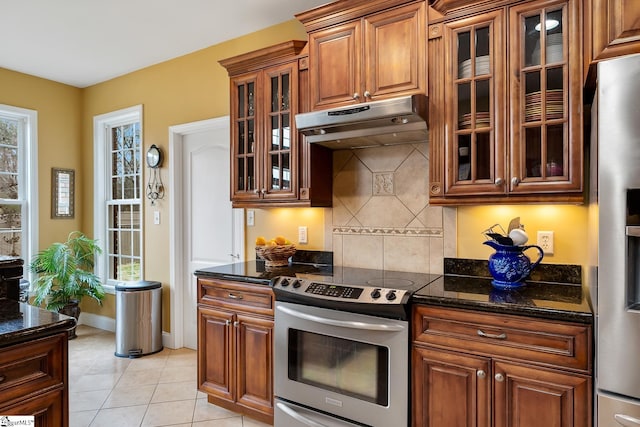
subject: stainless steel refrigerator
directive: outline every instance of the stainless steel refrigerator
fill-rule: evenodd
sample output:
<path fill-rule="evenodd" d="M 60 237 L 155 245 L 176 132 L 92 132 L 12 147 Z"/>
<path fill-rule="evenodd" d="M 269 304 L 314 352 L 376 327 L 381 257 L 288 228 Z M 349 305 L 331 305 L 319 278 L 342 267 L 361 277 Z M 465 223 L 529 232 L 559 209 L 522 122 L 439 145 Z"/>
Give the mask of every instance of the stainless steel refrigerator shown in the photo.
<path fill-rule="evenodd" d="M 596 316 L 595 355 L 596 418 L 598 427 L 640 427 L 640 55 L 632 55 L 599 63 L 597 73 L 597 90 L 592 109 L 590 219 L 590 245 L 593 249 L 589 280 Z"/>

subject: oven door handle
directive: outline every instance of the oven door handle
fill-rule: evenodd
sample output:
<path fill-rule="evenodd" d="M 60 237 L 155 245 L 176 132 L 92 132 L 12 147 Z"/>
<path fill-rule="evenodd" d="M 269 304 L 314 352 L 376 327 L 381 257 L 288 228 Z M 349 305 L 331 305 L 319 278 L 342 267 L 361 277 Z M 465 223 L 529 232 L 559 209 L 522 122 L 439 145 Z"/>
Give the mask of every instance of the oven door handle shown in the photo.
<path fill-rule="evenodd" d="M 297 311 L 288 307 L 278 306 L 275 308 L 287 314 L 301 319 L 323 324 L 328 325 L 346 328 L 376 331 L 389 331 L 394 332 L 401 331 L 405 329 L 404 325 L 380 323 L 374 323 L 355 321 L 345 321 L 321 317 Z"/>
<path fill-rule="evenodd" d="M 277 402 L 276 406 L 292 418 L 306 426 L 313 427 L 327 427 L 326 425 L 322 424 L 310 419 L 295 411 L 295 409 L 281 402 Z"/>
<path fill-rule="evenodd" d="M 622 414 L 615 414 L 614 417 L 617 423 L 623 426 L 627 427 L 640 426 L 640 419 L 626 415 Z"/>

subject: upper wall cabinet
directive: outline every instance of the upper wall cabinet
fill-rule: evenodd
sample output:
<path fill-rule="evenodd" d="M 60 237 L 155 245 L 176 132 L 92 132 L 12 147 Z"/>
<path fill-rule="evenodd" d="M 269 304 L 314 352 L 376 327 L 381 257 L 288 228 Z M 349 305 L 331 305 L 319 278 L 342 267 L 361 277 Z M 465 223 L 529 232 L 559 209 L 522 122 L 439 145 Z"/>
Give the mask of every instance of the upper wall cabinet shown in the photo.
<path fill-rule="evenodd" d="M 430 78 L 429 97 L 433 107 L 430 111 L 430 196 L 431 204 L 469 204 L 493 202 L 578 202 L 583 200 L 583 161 L 581 107 L 582 103 L 581 78 L 582 74 L 580 20 L 580 1 L 542 0 L 512 3 L 508 6 L 478 10 L 477 3 L 472 12 L 466 14 L 462 1 L 438 1 L 455 8 L 455 18 L 445 18 L 429 27 L 429 72 Z"/>
<path fill-rule="evenodd" d="M 305 25 L 309 35 L 310 99 L 312 111 L 399 96 L 426 92 L 426 7 L 424 1 L 356 0 L 341 0 L 295 16 Z"/>
<path fill-rule="evenodd" d="M 586 0 L 587 8 L 585 12 L 586 24 L 591 26 L 591 31 L 585 31 L 585 37 L 591 36 L 591 51 L 586 53 L 589 60 L 598 60 L 635 53 L 640 53 L 640 1 L 636 0 Z"/>
<path fill-rule="evenodd" d="M 220 61 L 229 73 L 231 90 L 231 198 L 234 207 L 289 206 L 331 206 L 331 154 L 308 146 L 296 130 L 294 116 L 308 105 L 307 94 L 300 92 L 299 87 L 307 88 L 307 58 L 301 55 L 306 41 L 292 41 Z"/>

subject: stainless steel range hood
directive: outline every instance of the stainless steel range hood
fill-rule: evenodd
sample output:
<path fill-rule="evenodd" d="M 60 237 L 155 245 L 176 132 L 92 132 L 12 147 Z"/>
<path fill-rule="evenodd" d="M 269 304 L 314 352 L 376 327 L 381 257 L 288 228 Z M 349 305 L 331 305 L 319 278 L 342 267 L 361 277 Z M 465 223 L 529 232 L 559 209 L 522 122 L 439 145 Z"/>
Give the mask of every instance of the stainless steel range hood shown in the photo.
<path fill-rule="evenodd" d="M 308 143 L 323 145 L 335 150 L 372 147 L 420 142 L 426 142 L 428 137 L 427 127 L 428 109 L 427 97 L 423 95 L 415 95 L 371 102 L 345 107 L 299 114 L 295 116 L 297 129 L 305 135 Z"/>

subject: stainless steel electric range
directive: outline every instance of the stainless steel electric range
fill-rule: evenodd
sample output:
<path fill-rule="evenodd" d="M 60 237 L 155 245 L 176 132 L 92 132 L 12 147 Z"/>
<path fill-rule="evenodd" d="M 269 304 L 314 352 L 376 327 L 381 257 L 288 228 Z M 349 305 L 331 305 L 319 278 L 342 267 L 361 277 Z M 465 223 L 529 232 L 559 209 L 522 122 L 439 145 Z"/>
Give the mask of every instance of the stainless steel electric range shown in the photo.
<path fill-rule="evenodd" d="M 351 426 L 372 426 L 376 427 L 405 426 L 409 425 L 409 323 L 411 294 L 437 279 L 440 275 L 335 267 L 331 273 L 303 273 L 275 278 L 272 285 L 276 298 L 274 352 L 275 427 L 322 426 L 332 427 Z"/>

